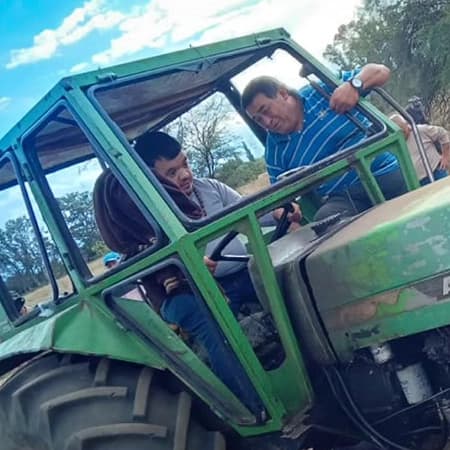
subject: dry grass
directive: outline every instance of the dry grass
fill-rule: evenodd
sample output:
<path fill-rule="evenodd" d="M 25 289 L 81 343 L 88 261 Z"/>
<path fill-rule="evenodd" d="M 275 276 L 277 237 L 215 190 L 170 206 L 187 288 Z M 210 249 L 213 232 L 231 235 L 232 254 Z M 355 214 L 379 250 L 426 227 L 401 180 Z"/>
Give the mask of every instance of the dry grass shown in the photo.
<path fill-rule="evenodd" d="M 257 179 L 245 185 L 238 188 L 237 189 L 238 192 L 243 195 L 249 195 L 259 191 L 269 186 L 269 180 L 267 172 L 259 175 Z"/>
<path fill-rule="evenodd" d="M 25 295 L 26 304 L 28 308 L 32 308 L 39 303 L 48 301 L 52 297 L 52 293 L 50 285 L 46 285 L 39 288 Z M 57 279 L 57 281 L 60 293 L 66 292 L 70 293 L 73 291 L 72 284 L 70 279 L 67 275 Z M 91 261 L 88 265 L 92 273 L 96 276 L 102 274 L 105 270 L 103 264 L 102 258 L 98 258 L 97 260 Z"/>

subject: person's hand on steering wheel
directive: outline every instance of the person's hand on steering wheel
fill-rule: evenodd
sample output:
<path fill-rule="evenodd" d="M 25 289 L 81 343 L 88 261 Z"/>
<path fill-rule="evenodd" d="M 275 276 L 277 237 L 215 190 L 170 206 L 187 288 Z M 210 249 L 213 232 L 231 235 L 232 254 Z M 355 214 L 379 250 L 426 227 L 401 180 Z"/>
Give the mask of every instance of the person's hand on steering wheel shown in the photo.
<path fill-rule="evenodd" d="M 213 274 L 214 274 L 217 267 L 218 262 L 211 259 L 209 257 L 205 255 L 203 258 L 203 260 L 206 266 L 212 275 Z"/>
<path fill-rule="evenodd" d="M 291 202 L 292 207 L 292 211 L 287 214 L 287 220 L 291 223 L 300 223 L 300 222 L 302 218 L 302 213 L 300 207 L 297 203 L 293 202 Z M 285 208 L 281 207 L 273 211 L 273 217 L 278 221 L 280 220 L 285 210 Z"/>

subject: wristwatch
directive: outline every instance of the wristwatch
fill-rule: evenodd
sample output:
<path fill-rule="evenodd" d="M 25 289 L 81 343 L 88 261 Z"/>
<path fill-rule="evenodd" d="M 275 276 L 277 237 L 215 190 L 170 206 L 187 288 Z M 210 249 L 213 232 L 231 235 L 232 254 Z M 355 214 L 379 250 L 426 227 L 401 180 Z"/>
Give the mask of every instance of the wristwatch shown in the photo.
<path fill-rule="evenodd" d="M 363 83 L 363 82 L 360 78 L 356 77 L 354 77 L 348 81 L 350 82 L 350 83 L 353 88 L 356 89 L 359 95 L 362 96 L 364 92 Z"/>

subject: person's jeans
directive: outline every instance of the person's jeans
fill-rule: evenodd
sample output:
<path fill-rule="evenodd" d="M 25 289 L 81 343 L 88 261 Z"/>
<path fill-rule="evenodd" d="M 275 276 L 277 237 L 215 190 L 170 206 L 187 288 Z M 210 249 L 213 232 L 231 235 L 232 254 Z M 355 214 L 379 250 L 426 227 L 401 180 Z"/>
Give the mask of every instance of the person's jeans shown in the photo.
<path fill-rule="evenodd" d="M 352 216 L 371 208 L 373 204 L 366 192 L 362 184 L 358 183 L 341 192 L 330 194 L 327 200 L 319 209 L 314 216 L 314 220 L 321 220 L 332 215 L 339 213 L 343 216 Z M 400 169 L 375 177 L 385 198 L 387 200 L 406 193 L 407 189 Z"/>
<path fill-rule="evenodd" d="M 252 412 L 257 413 L 261 412 L 263 408 L 258 395 L 241 365 L 203 301 L 192 294 L 187 293 L 174 296 L 165 300 L 161 308 L 161 315 L 165 321 L 179 326 L 204 347 L 208 354 L 211 367 L 213 371 L 222 381 Z"/>
<path fill-rule="evenodd" d="M 229 302 L 229 305 L 234 315 L 237 316 L 243 304 L 248 303 L 257 303 L 258 299 L 251 279 L 247 268 L 244 268 L 236 272 L 223 277 L 217 278 L 217 280 L 224 290 Z"/>
<path fill-rule="evenodd" d="M 433 171 L 433 174 L 435 181 L 446 177 L 448 176 L 448 174 L 447 170 L 438 168 Z M 420 181 L 421 187 L 430 183 L 430 179 L 427 177 L 423 178 Z"/>

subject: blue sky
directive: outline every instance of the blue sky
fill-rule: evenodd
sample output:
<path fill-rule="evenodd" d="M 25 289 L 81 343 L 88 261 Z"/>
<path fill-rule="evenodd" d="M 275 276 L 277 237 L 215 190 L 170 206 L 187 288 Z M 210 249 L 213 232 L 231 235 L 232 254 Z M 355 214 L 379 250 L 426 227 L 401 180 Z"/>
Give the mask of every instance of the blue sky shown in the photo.
<path fill-rule="evenodd" d="M 0 0 L 0 27 L 2 34 L 0 45 L 0 137 L 4 134 L 55 84 L 64 76 L 187 47 L 246 34 L 276 27 L 285 27 L 297 41 L 317 57 L 321 57 L 326 44 L 331 42 L 338 26 L 352 19 L 361 0 L 347 0 L 341 3 L 334 0 L 228 0 L 220 3 L 209 0 L 88 0 L 84 1 L 68 0 Z"/>

